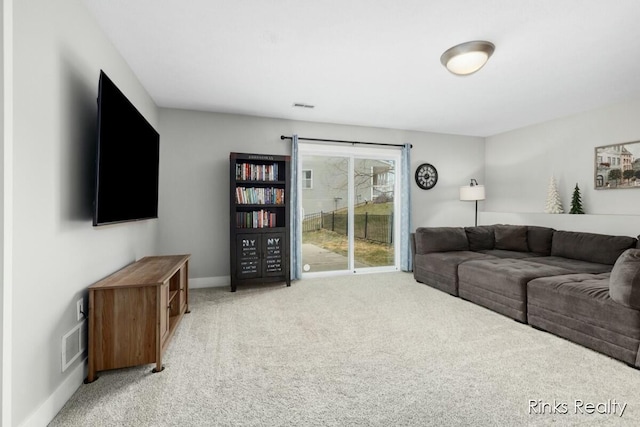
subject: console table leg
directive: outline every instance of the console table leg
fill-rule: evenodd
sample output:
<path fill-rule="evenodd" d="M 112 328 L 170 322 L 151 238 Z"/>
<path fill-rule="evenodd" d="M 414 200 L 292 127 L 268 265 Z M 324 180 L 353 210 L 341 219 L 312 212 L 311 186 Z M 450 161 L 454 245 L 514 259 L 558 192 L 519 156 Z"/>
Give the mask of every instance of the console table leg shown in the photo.
<path fill-rule="evenodd" d="M 95 374 L 95 371 L 93 372 L 90 370 L 87 377 L 83 382 L 85 383 L 83 384 L 88 384 L 93 382 L 98 378 Z"/>

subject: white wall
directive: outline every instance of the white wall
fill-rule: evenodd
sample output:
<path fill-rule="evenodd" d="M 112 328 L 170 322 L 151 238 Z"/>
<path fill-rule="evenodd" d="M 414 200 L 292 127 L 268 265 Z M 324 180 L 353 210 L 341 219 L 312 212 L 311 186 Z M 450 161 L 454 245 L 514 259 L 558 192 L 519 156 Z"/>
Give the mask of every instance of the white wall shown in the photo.
<path fill-rule="evenodd" d="M 160 109 L 161 163 L 159 220 L 160 224 L 159 249 L 161 253 L 191 253 L 190 274 L 193 279 L 215 278 L 222 283 L 229 274 L 229 152 L 251 152 L 275 154 L 290 154 L 290 141 L 280 139 L 280 135 L 297 134 L 301 137 L 364 141 L 399 144 L 412 142 L 412 175 L 419 163 L 430 162 L 439 170 L 439 181 L 434 189 L 426 191 L 420 190 L 412 180 L 413 216 L 414 227 L 433 225 L 473 225 L 473 204 L 458 201 L 458 187 L 468 183 L 469 178 L 484 179 L 484 143 L 482 138 L 478 138 L 355 126 L 349 126 L 168 109 Z"/>
<path fill-rule="evenodd" d="M 595 147 L 640 140 L 640 99 L 638 99 L 560 119 L 486 138 L 486 185 L 487 199 L 484 206 L 486 211 L 503 212 L 544 212 L 550 176 L 555 176 L 565 210 L 569 210 L 574 187 L 577 182 L 581 192 L 584 209 L 589 214 L 640 215 L 640 190 L 633 189 L 619 190 L 594 190 L 594 163 Z"/>
<path fill-rule="evenodd" d="M 86 295 L 86 287 L 138 258 L 155 252 L 157 220 L 95 228 L 91 224 L 91 210 L 96 130 L 96 100 L 99 71 L 102 67 L 148 120 L 157 127 L 157 108 L 132 72 L 100 30 L 80 0 L 51 1 L 47 0 L 31 0 L 14 2 L 14 107 L 13 242 L 13 290 L 12 368 L 12 425 L 45 425 L 82 381 L 84 365 L 80 360 L 65 373 L 61 373 L 61 337 L 77 324 L 75 310 L 76 298 Z"/>
<path fill-rule="evenodd" d="M 634 189 L 606 190 L 594 190 L 595 147 L 640 140 L 640 98 L 564 118 L 555 120 L 493 136 L 486 139 L 486 199 L 480 223 L 486 224 L 504 222 L 544 225 L 559 229 L 636 236 L 640 231 L 640 200 L 640 190 Z M 587 216 L 543 215 L 547 197 L 549 180 L 552 175 L 556 178 L 565 212 L 570 210 L 571 198 L 575 184 L 579 185 L 584 209 Z"/>
<path fill-rule="evenodd" d="M 4 286 L 6 282 L 5 273 L 5 266 L 6 262 L 4 249 L 5 239 L 5 217 L 4 213 L 5 205 L 5 181 L 4 177 L 6 168 L 5 161 L 6 144 L 5 131 L 5 114 L 7 110 L 6 106 L 5 89 L 5 74 L 4 70 L 6 62 L 5 57 L 7 54 L 5 51 L 5 28 L 7 27 L 4 20 L 5 14 L 5 0 L 0 3 L 0 21 L 2 24 L 0 31 L 0 164 L 2 167 L 0 170 L 0 425 L 2 425 L 4 416 L 11 411 L 5 411 L 3 407 L 10 405 L 10 374 L 8 377 L 4 371 L 10 369 L 10 361 L 8 353 L 9 349 L 4 340 L 10 340 L 10 333 L 5 335 L 4 329 L 10 327 L 5 321 L 5 314 L 9 314 L 5 307 L 10 300 L 7 299 L 6 293 L 10 288 Z"/>

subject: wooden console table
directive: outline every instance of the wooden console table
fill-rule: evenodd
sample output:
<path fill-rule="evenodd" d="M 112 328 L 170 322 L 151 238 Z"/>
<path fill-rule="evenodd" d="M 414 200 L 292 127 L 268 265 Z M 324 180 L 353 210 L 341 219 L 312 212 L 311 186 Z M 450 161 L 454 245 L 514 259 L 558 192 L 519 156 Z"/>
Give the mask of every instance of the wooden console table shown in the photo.
<path fill-rule="evenodd" d="M 154 372 L 163 371 L 162 356 L 183 315 L 189 312 L 188 303 L 188 262 L 191 255 L 175 255 L 146 257 L 89 286 L 89 362 L 87 383 L 94 382 L 98 371 L 155 363 Z"/>

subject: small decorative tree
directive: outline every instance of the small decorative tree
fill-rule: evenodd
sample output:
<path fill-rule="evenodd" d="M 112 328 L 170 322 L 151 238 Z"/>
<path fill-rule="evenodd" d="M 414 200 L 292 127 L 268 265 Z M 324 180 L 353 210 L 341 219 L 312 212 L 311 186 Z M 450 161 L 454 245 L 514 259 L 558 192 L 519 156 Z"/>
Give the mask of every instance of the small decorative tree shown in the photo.
<path fill-rule="evenodd" d="M 577 183 L 574 189 L 572 197 L 570 214 L 583 214 L 585 213 L 583 209 L 580 192 L 580 190 Z"/>
<path fill-rule="evenodd" d="M 549 183 L 547 200 L 546 204 L 545 213 L 560 214 L 564 213 L 561 200 L 557 187 L 556 182 L 554 177 L 552 176 Z"/>

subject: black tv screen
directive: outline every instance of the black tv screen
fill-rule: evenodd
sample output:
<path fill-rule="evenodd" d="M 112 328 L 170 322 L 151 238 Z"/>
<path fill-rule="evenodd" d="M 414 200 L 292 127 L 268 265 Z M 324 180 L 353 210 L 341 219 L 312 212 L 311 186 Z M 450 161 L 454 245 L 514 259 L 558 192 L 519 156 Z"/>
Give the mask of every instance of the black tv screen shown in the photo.
<path fill-rule="evenodd" d="M 98 102 L 98 121 L 97 160 L 93 217 L 93 226 L 129 221 L 157 218 L 158 210 L 159 140 L 159 134 L 102 70 L 99 81 Z"/>

